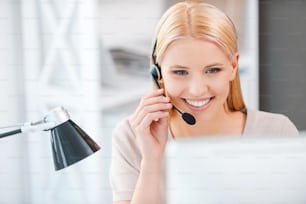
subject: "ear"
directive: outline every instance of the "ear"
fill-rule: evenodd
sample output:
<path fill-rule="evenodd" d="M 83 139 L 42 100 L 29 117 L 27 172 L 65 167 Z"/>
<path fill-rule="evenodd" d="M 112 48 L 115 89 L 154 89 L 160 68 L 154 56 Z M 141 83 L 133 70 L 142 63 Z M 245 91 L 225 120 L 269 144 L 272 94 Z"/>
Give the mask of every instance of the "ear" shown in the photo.
<path fill-rule="evenodd" d="M 158 80 L 160 87 L 164 89 L 165 88 L 164 83 L 163 77 L 162 79 Z"/>
<path fill-rule="evenodd" d="M 231 65 L 232 71 L 230 79 L 231 81 L 234 80 L 238 71 L 239 54 L 240 53 L 236 53 L 233 57 Z"/>

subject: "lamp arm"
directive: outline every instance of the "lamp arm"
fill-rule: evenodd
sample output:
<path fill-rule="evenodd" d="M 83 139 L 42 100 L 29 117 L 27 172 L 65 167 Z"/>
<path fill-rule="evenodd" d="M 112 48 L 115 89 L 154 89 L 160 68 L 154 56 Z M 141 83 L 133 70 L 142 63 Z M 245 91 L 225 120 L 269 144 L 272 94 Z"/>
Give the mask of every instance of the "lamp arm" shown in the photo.
<path fill-rule="evenodd" d="M 36 123 L 30 122 L 26 123 L 18 129 L 13 130 L 2 133 L 0 133 L 0 138 L 2 138 L 13 135 L 21 133 L 31 132 L 42 131 L 48 130 L 54 127 L 54 122 L 48 122 L 40 121 L 38 122 L 34 122 Z"/>
<path fill-rule="evenodd" d="M 22 132 L 20 127 L 19 129 L 8 131 L 9 132 L 0 133 L 0 138 L 2 138 L 13 135 L 18 134 Z"/>
<path fill-rule="evenodd" d="M 31 123 L 26 123 L 21 127 L 21 131 L 24 133 L 28 132 L 45 131 L 50 129 L 54 127 L 55 126 L 54 124 L 56 123 L 52 122 L 46 122 L 42 121 L 44 122 L 35 123 L 29 122 Z"/>

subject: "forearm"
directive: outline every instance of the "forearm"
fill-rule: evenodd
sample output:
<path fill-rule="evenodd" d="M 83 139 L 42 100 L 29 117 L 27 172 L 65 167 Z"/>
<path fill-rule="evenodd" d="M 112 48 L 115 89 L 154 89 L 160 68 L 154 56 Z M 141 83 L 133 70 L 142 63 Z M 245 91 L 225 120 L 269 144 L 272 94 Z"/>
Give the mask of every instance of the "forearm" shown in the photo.
<path fill-rule="evenodd" d="M 141 170 L 136 186 L 134 194 L 132 199 L 131 204 L 144 204 L 142 203 L 151 204 L 157 204 L 159 201 L 160 182 L 161 166 L 161 162 L 142 162 L 141 166 Z"/>

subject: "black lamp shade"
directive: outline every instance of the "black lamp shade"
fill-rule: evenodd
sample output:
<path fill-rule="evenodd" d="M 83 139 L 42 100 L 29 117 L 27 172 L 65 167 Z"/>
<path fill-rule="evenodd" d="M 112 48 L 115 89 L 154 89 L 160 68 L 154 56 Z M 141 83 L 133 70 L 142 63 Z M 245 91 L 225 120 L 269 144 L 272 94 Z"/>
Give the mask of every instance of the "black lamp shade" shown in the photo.
<path fill-rule="evenodd" d="M 51 129 L 51 137 L 53 157 L 54 159 L 55 170 L 59 170 L 71 165 L 83 159 L 92 154 L 100 149 L 99 145 L 96 144 L 82 129 L 71 120 L 69 120 Z"/>

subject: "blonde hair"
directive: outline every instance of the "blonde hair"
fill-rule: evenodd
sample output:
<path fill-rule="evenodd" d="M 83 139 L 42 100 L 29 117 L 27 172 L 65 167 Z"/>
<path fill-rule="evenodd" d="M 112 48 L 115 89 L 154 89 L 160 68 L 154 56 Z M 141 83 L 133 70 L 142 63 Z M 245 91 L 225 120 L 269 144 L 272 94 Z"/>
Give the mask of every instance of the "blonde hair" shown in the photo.
<path fill-rule="evenodd" d="M 154 43 L 157 41 L 156 47 L 154 55 L 156 56 L 156 64 L 160 61 L 164 55 L 166 50 L 171 43 L 176 40 L 188 36 L 198 39 L 205 39 L 217 43 L 226 53 L 231 61 L 238 51 L 238 40 L 236 28 L 230 18 L 223 12 L 217 8 L 215 6 L 197 1 L 188 1 L 175 4 L 166 11 L 158 23 L 155 34 Z M 235 79 L 230 82 L 230 88 L 228 97 L 225 105 L 225 109 L 231 111 L 239 111 L 245 108 L 245 106 L 240 85 L 239 71 L 237 71 Z"/>

